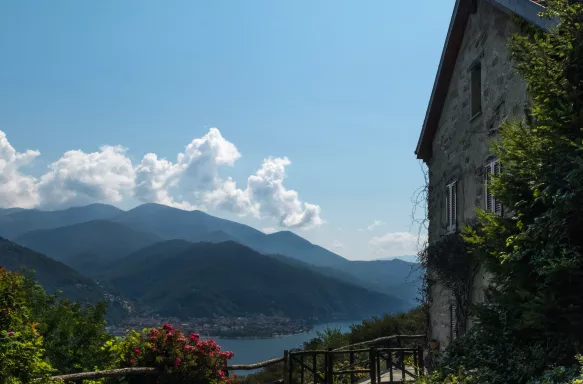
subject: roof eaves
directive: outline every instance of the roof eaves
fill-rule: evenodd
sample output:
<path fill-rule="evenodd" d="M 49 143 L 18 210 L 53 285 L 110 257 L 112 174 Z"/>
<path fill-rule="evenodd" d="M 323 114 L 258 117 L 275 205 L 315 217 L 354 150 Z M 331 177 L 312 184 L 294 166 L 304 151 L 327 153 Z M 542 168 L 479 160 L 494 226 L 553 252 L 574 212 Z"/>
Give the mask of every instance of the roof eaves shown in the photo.
<path fill-rule="evenodd" d="M 417 158 L 426 161 L 430 158 L 432 141 L 435 134 L 449 85 L 462 41 L 468 19 L 472 9 L 473 0 L 457 0 L 454 9 L 437 73 L 422 129 L 415 152 Z M 543 6 L 531 0 L 486 0 L 505 11 L 515 14 L 547 31 L 557 24 L 557 19 L 545 19 L 538 16 L 544 10 Z"/>

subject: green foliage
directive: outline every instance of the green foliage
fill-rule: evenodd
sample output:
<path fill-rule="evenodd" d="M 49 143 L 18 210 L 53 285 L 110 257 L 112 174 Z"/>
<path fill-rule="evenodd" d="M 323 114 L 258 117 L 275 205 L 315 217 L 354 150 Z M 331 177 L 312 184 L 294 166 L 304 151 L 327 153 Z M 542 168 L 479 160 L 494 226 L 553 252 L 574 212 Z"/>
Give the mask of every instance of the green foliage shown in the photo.
<path fill-rule="evenodd" d="M 369 340 L 385 336 L 398 335 L 426 334 L 427 325 L 426 314 L 424 308 L 420 306 L 407 312 L 394 315 L 385 315 L 381 317 L 375 317 L 362 321 L 360 324 L 352 325 L 349 334 L 349 343 L 352 344 Z"/>
<path fill-rule="evenodd" d="M 57 300 L 54 296 L 48 296 L 44 312 L 39 313 L 39 330 L 44 337 L 46 356 L 54 367 L 61 373 L 69 373 L 90 371 L 108 366 L 111 362 L 111 357 L 100 348 L 113 337 L 106 332 L 104 318 L 106 311 L 106 304 L 101 302 L 94 306 L 90 305 L 83 306 L 78 302 L 72 302 L 66 299 Z"/>
<path fill-rule="evenodd" d="M 37 329 L 38 324 L 33 321 L 32 310 L 28 304 L 30 300 L 31 293 L 26 286 L 26 278 L 16 273 L 6 271 L 4 268 L 0 268 L 0 362 L 0 383 L 15 383 L 27 382 L 34 378 L 46 376 L 53 371 L 51 367 L 43 358 L 44 353 L 43 340 Z"/>
<path fill-rule="evenodd" d="M 524 121 L 505 121 L 500 130 L 500 141 L 493 143 L 493 150 L 502 164 L 503 172 L 493 180 L 491 190 L 503 206 L 506 213 L 503 217 L 484 211 L 478 211 L 478 227 L 464 229 L 464 236 L 470 254 L 481 262 L 492 277 L 491 285 L 486 293 L 487 301 L 473 309 L 478 324 L 463 337 L 452 344 L 442 359 L 438 374 L 442 379 L 464 367 L 471 375 L 471 383 L 525 383 L 539 377 L 550 367 L 558 366 L 569 367 L 576 363 L 574 356 L 583 349 L 583 217 L 583 7 L 581 3 L 564 0 L 548 0 L 548 15 L 560 19 L 558 27 L 549 34 L 531 27 L 511 40 L 510 49 L 519 72 L 526 81 L 531 101 Z M 560 373 L 554 369 L 545 373 L 541 382 L 555 382 L 552 378 Z"/>

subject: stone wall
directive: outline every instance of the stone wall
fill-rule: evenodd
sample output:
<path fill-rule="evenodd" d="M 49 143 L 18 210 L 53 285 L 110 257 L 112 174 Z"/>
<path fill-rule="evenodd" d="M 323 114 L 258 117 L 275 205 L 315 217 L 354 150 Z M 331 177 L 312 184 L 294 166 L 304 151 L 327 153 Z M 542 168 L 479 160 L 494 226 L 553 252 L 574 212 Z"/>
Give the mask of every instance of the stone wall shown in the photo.
<path fill-rule="evenodd" d="M 457 179 L 457 225 L 459 229 L 463 223 L 475 218 L 475 206 L 484 208 L 484 166 L 491 156 L 489 144 L 496 134 L 500 121 L 506 117 L 522 115 L 526 99 L 525 83 L 514 70 L 507 49 L 507 41 L 518 29 L 511 16 L 496 7 L 486 0 L 478 0 L 477 12 L 470 17 L 442 113 L 436 135 L 432 144 L 432 157 L 429 161 L 429 242 L 435 242 L 447 233 L 446 223 L 445 190 L 448 183 Z M 438 340 L 442 348 L 450 342 L 450 295 L 438 286 L 432 286 L 430 292 L 431 307 L 430 312 L 430 337 Z M 482 113 L 472 119 L 470 115 L 470 69 L 477 59 L 481 60 L 482 82 Z M 472 300 L 482 300 L 487 277 L 479 272 L 472 295 Z"/>

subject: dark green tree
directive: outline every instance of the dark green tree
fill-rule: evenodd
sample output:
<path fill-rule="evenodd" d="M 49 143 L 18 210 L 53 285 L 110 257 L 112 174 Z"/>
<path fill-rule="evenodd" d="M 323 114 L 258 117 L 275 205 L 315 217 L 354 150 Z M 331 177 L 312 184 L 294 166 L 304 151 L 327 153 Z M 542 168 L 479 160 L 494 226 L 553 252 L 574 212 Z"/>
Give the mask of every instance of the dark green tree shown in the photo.
<path fill-rule="evenodd" d="M 524 120 L 505 121 L 500 130 L 499 140 L 491 146 L 501 163 L 502 171 L 492 182 L 491 190 L 504 207 L 504 215 L 500 216 L 483 211 L 478 211 L 478 227 L 466 228 L 464 237 L 472 254 L 482 261 L 492 278 L 486 303 L 475 308 L 478 324 L 465 336 L 451 346 L 442 366 L 443 372 L 454 371 L 460 366 L 470 369 L 478 382 L 501 383 L 524 383 L 552 365 L 569 365 L 575 363 L 575 356 L 583 348 L 583 7 L 580 1 L 547 0 L 547 17 L 555 17 L 559 24 L 549 33 L 527 25 L 523 33 L 512 38 L 509 47 L 519 73 L 526 81 L 530 99 Z"/>

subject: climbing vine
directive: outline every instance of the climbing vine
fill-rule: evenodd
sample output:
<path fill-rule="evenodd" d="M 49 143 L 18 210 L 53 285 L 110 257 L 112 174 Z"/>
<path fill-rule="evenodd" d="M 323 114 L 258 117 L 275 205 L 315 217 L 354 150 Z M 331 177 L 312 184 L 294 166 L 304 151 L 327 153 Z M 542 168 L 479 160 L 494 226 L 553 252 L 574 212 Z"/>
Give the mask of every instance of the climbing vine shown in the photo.
<path fill-rule="evenodd" d="M 458 331 L 464 331 L 469 314 L 469 305 L 475 278 L 479 269 L 479 264 L 475 258 L 468 251 L 467 246 L 462 236 L 458 233 L 453 233 L 442 237 L 439 241 L 431 243 L 422 251 L 418 255 L 420 264 L 427 270 L 425 285 L 427 291 L 425 295 L 429 297 L 429 292 L 434 286 L 438 285 L 446 289 L 451 293 L 456 308 L 455 317 Z"/>

